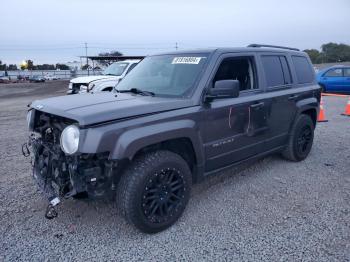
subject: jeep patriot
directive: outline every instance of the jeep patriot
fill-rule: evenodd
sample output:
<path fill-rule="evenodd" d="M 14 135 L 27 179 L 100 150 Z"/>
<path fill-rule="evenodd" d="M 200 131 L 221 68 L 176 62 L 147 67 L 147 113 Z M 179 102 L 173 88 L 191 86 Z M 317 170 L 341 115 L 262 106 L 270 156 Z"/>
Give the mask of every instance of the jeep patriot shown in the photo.
<path fill-rule="evenodd" d="M 51 219 L 57 215 L 54 206 L 66 198 L 113 198 L 126 219 L 140 230 L 147 233 L 156 233 L 169 227 L 177 221 L 182 214 L 189 199 L 192 185 L 219 171 L 260 158 L 272 153 L 280 153 L 285 158 L 292 161 L 302 161 L 309 155 L 312 145 L 321 95 L 309 57 L 305 53 L 293 48 L 253 44 L 245 48 L 226 48 L 173 52 L 145 57 L 115 88 L 113 92 L 56 97 L 32 102 L 27 117 L 30 133 L 29 142 L 24 145 L 24 151 L 33 154 L 33 176 L 49 202 L 46 216 Z"/>

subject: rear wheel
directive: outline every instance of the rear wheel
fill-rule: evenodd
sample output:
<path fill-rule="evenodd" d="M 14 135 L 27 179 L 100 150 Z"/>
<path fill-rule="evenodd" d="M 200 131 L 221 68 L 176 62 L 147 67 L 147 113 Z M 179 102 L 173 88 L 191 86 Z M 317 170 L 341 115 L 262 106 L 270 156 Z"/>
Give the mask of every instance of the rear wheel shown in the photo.
<path fill-rule="evenodd" d="M 307 157 L 311 150 L 313 142 L 314 134 L 314 125 L 312 119 L 307 115 L 301 114 L 296 120 L 292 128 L 289 139 L 287 147 L 282 153 L 283 157 L 289 160 L 294 161 L 302 161 Z"/>
<path fill-rule="evenodd" d="M 158 151 L 149 153 L 143 155 L 134 160 L 132 164 L 126 169 L 122 176 L 118 186 L 117 201 L 120 208 L 126 219 L 142 231 L 148 233 L 156 233 L 169 227 L 176 222 L 183 212 L 189 200 L 192 181 L 190 169 L 184 159 L 172 152 L 168 151 Z"/>

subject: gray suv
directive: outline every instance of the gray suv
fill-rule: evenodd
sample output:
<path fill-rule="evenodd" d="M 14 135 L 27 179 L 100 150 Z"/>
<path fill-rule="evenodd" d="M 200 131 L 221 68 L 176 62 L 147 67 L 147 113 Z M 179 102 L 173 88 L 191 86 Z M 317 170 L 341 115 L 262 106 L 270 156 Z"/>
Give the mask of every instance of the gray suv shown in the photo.
<path fill-rule="evenodd" d="M 275 46 L 251 45 L 245 48 L 225 48 L 165 53 L 147 57 L 121 81 L 113 92 L 49 98 L 31 103 L 28 115 L 28 123 L 31 134 L 26 149 L 34 155 L 33 176 L 50 202 L 45 216 L 52 218 L 57 214 L 54 206 L 64 199 L 72 197 L 107 198 L 114 199 L 127 220 L 143 232 L 154 233 L 166 229 L 178 220 L 185 208 L 189 199 L 192 185 L 221 170 L 257 159 L 273 153 L 279 153 L 288 160 L 299 161 L 305 159 L 311 150 L 321 95 L 309 57 L 297 49 Z"/>

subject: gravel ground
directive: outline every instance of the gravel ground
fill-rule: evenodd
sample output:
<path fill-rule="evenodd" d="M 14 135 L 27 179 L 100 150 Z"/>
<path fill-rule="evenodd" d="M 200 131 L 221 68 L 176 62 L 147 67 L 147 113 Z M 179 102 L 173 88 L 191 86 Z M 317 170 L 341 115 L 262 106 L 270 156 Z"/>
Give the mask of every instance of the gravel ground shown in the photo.
<path fill-rule="evenodd" d="M 193 261 L 253 260 L 284 261 L 350 261 L 350 118 L 339 115 L 344 109 L 346 98 L 332 97 L 325 97 L 326 114 L 330 122 L 318 124 L 312 152 L 306 160 L 300 163 L 294 163 L 283 160 L 276 155 L 265 158 L 246 168 L 232 169 L 195 186 L 189 205 L 179 222 L 169 229 L 156 235 L 148 235 L 142 234 L 124 221 L 112 203 L 101 202 L 83 202 L 75 200 L 66 201 L 58 207 L 59 216 L 53 220 L 45 220 L 44 213 L 47 202 L 38 192 L 32 180 L 28 160 L 22 157 L 20 150 L 21 143 L 25 142 L 27 134 L 25 117 L 27 104 L 37 98 L 64 94 L 67 82 L 58 81 L 42 84 L 34 84 L 0 85 L 0 167 L 0 261 L 26 260 L 37 261 L 75 260 L 156 261 L 188 260 Z"/>

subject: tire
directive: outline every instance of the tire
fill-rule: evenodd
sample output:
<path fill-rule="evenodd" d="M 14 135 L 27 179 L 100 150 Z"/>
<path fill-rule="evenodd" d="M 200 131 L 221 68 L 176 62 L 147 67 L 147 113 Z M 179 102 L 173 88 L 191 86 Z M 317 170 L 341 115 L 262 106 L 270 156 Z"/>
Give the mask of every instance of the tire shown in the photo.
<path fill-rule="evenodd" d="M 189 200 L 192 182 L 192 177 L 190 169 L 184 159 L 178 155 L 172 152 L 163 150 L 147 153 L 136 158 L 126 169 L 123 173 L 119 182 L 117 192 L 117 204 L 122 213 L 128 221 L 141 231 L 147 233 L 156 233 L 166 229 L 175 223 L 181 216 Z"/>
<path fill-rule="evenodd" d="M 282 152 L 282 156 L 287 159 L 295 162 L 304 160 L 307 157 L 311 150 L 314 136 L 314 124 L 311 118 L 308 115 L 302 114 L 297 117 L 297 118 L 293 125 L 288 141 L 286 149 Z"/>

